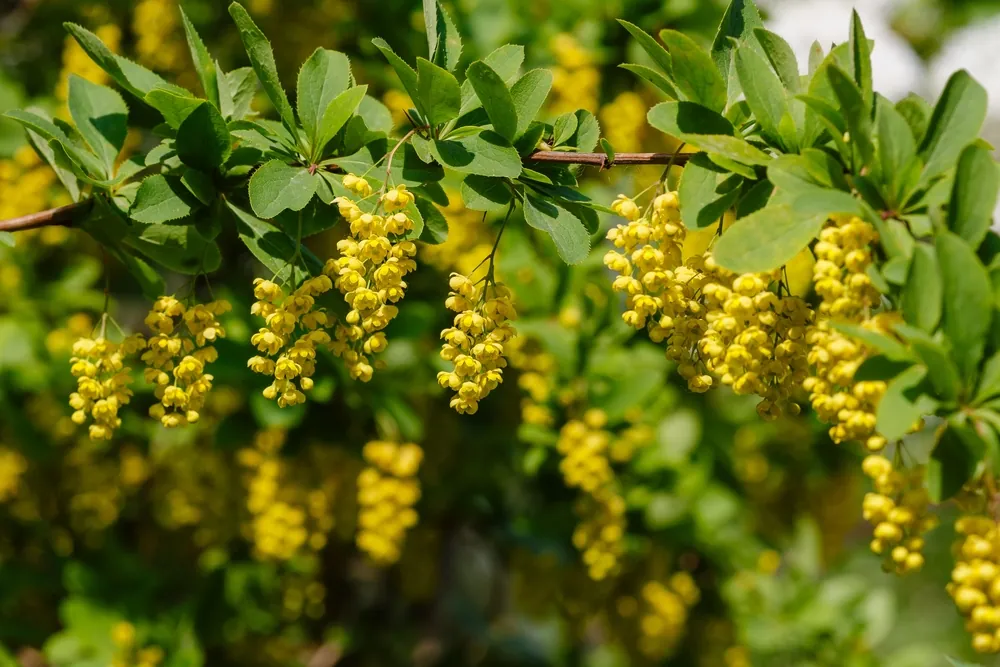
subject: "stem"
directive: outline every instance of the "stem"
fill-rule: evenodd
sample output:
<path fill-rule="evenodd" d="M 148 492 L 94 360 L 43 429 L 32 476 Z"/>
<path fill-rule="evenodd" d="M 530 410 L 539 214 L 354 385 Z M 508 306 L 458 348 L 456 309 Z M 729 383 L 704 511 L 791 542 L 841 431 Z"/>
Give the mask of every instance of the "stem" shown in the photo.
<path fill-rule="evenodd" d="M 21 231 L 50 226 L 72 226 L 77 213 L 83 209 L 90 202 L 84 201 L 27 215 L 0 221 L 0 231 Z"/>
<path fill-rule="evenodd" d="M 382 190 L 384 193 L 387 189 L 391 175 L 392 162 L 396 153 L 402 145 L 406 143 L 417 131 L 416 127 L 409 130 L 396 144 L 385 157 L 386 163 L 386 176 Z"/>

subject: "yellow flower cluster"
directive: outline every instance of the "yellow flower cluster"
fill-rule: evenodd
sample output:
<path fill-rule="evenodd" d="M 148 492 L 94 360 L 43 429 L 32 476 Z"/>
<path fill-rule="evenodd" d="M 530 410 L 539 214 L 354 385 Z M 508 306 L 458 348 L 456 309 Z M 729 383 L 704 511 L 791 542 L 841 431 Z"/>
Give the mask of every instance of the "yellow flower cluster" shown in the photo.
<path fill-rule="evenodd" d="M 787 294 L 779 270 L 768 274 L 735 274 L 720 267 L 708 251 L 682 262 L 681 248 L 686 232 L 681 224 L 676 193 L 670 192 L 654 198 L 651 216 L 645 217 L 633 200 L 621 194 L 611 207 L 630 222 L 612 229 L 607 236 L 619 250 L 609 250 L 604 259 L 606 266 L 620 275 L 613 281 L 613 290 L 626 294 L 625 322 L 636 329 L 646 328 L 653 342 L 667 341 L 667 357 L 678 364 L 678 372 L 686 379 L 691 392 L 705 392 L 718 382 L 731 387 L 736 394 L 756 394 L 762 398 L 756 409 L 764 419 L 774 419 L 784 414 L 798 414 L 799 408 L 791 396 L 808 376 L 806 334 L 814 314 L 802 299 Z M 777 293 L 769 288 L 777 284 Z"/>
<path fill-rule="evenodd" d="M 874 527 L 874 538 L 871 543 L 873 553 L 883 556 L 884 568 L 893 570 L 898 574 L 906 574 L 920 570 L 925 562 L 922 553 L 924 542 L 922 535 L 937 525 L 936 517 L 928 513 L 930 499 L 924 484 L 925 469 L 921 467 L 909 469 L 895 469 L 889 459 L 879 454 L 869 454 L 863 462 L 862 467 L 864 473 L 873 480 L 874 492 L 867 493 L 863 502 L 863 515 Z"/>
<path fill-rule="evenodd" d="M 390 565 L 399 560 L 406 531 L 417 524 L 418 516 L 414 506 L 421 496 L 419 481 L 416 477 L 423 458 L 423 450 L 416 444 L 399 444 L 383 441 L 371 441 L 364 446 L 363 456 L 368 465 L 359 474 L 357 481 L 359 512 L 356 544 L 363 551 L 378 565 Z"/>
<path fill-rule="evenodd" d="M 156 646 L 150 646 L 143 648 L 138 648 L 136 644 L 136 629 L 132 624 L 125 621 L 121 621 L 112 627 L 112 640 L 115 648 L 110 667 L 156 667 L 164 660 L 164 653 L 162 649 Z"/>
<path fill-rule="evenodd" d="M 478 403 L 502 382 L 503 370 L 507 365 L 503 346 L 517 334 L 509 322 L 517 317 L 512 301 L 512 294 L 505 285 L 493 283 L 488 276 L 483 287 L 461 274 L 452 274 L 449 281 L 451 292 L 445 303 L 447 308 L 457 313 L 453 321 L 454 326 L 441 331 L 441 338 L 445 341 L 440 352 L 441 358 L 454 364 L 453 371 L 439 371 L 437 378 L 440 386 L 457 392 L 450 402 L 451 407 L 461 414 L 474 414 L 478 409 Z"/>
<path fill-rule="evenodd" d="M 254 294 L 257 300 L 251 307 L 251 313 L 264 319 L 266 326 L 251 336 L 251 342 L 264 356 L 258 355 L 251 358 L 247 365 L 253 372 L 274 377 L 273 383 L 263 390 L 263 395 L 283 408 L 303 403 L 306 399 L 304 393 L 314 386 L 313 376 L 315 372 L 318 346 L 330 343 L 330 335 L 323 329 L 330 320 L 324 310 L 316 307 L 316 297 L 329 291 L 333 285 L 329 277 L 322 275 L 305 280 L 295 291 L 288 295 L 274 282 L 258 278 L 254 282 Z"/>
<path fill-rule="evenodd" d="M 405 276 L 416 269 L 416 244 L 403 238 L 413 227 L 413 222 L 404 210 L 413 202 L 413 196 L 402 184 L 382 194 L 378 202 L 385 215 L 363 212 L 355 201 L 347 197 L 336 198 L 341 216 L 349 222 L 351 236 L 336 243 L 341 257 L 329 260 L 323 270 L 341 292 L 350 308 L 344 322 L 336 325 L 330 350 L 343 359 L 352 378 L 364 382 L 370 381 L 374 372 L 372 357 L 384 351 L 389 344 L 383 329 L 399 314 L 396 305 L 404 296 L 406 287 Z M 372 190 L 367 181 L 349 173 L 343 180 L 344 186 L 363 199 L 371 196 Z"/>
<path fill-rule="evenodd" d="M 135 35 L 135 50 L 139 62 L 155 70 L 167 72 L 174 72 L 182 68 L 185 62 L 185 54 L 186 44 L 180 33 L 181 28 L 176 0 L 141 0 L 135 5 L 132 23 L 132 29 Z"/>
<path fill-rule="evenodd" d="M 947 590 L 966 621 L 966 629 L 972 636 L 972 647 L 979 653 L 1000 653 L 1000 531 L 995 519 L 981 515 L 969 515 L 958 518 L 954 528 L 959 538 L 954 549 L 956 561 Z"/>
<path fill-rule="evenodd" d="M 608 451 L 611 440 L 611 433 L 604 428 L 607 424 L 607 414 L 603 411 L 592 407 L 584 413 L 582 420 L 572 420 L 566 423 L 560 431 L 557 443 L 557 450 L 563 456 L 559 467 L 569 488 L 578 488 L 589 494 L 595 493 L 612 482 L 614 476 L 608 457 Z"/>
<path fill-rule="evenodd" d="M 287 438 L 284 431 L 275 429 L 261 432 L 256 436 L 254 448 L 241 450 L 239 458 L 240 462 L 249 472 L 247 508 L 252 518 L 247 531 L 254 545 L 254 556 L 261 560 L 287 561 L 298 553 L 309 537 L 304 508 L 280 496 L 284 464 L 278 455 Z"/>
<path fill-rule="evenodd" d="M 523 423 L 545 427 L 553 426 L 556 416 L 548 403 L 554 391 L 555 378 L 557 363 L 553 355 L 543 349 L 536 339 L 524 336 L 518 336 L 510 341 L 506 349 L 510 365 L 519 371 L 518 385 L 524 395 L 521 401 L 521 418 Z"/>
<path fill-rule="evenodd" d="M 614 100 L 601 107 L 598 117 L 605 136 L 617 152 L 628 152 L 640 150 L 642 146 L 646 128 L 646 115 L 648 106 L 639 94 L 631 91 L 626 91 L 616 96 Z"/>
<path fill-rule="evenodd" d="M 0 503 L 4 503 L 17 496 L 20 487 L 21 477 L 27 470 L 27 461 L 20 453 L 10 448 L 0 447 Z"/>
<path fill-rule="evenodd" d="M 232 309 L 228 301 L 220 300 L 188 307 L 172 296 L 161 296 L 154 303 L 144 322 L 154 334 L 147 342 L 146 349 L 141 358 L 146 365 L 144 373 L 146 382 L 155 385 L 154 393 L 159 402 L 150 408 L 149 413 L 165 427 L 171 428 L 197 422 L 212 384 L 213 376 L 205 372 L 206 366 L 217 359 L 218 353 L 212 343 L 226 335 L 218 317 Z"/>
<path fill-rule="evenodd" d="M 689 611 L 700 599 L 700 590 L 689 573 L 682 571 L 672 574 L 666 584 L 656 581 L 649 581 L 642 587 L 641 596 L 646 607 L 640 619 L 640 636 L 638 642 L 638 648 L 648 659 L 660 661 L 670 656 L 675 650 L 686 629 Z"/>
<path fill-rule="evenodd" d="M 66 36 L 62 56 L 62 68 L 56 90 L 56 97 L 65 102 L 68 98 L 69 77 L 74 74 L 89 81 L 99 84 L 106 84 L 109 79 L 108 75 L 99 65 L 95 63 L 72 36 Z M 95 33 L 102 42 L 114 53 L 119 53 L 122 35 L 120 28 L 114 24 L 105 24 L 96 28 Z"/>
<path fill-rule="evenodd" d="M 857 217 L 837 216 L 821 232 L 819 241 L 815 247 L 814 286 L 820 300 L 816 324 L 807 335 L 807 342 L 811 347 L 807 358 L 814 372 L 802 385 L 810 394 L 810 401 L 820 419 L 831 424 L 830 437 L 837 443 L 854 440 L 861 441 L 872 452 L 882 451 L 886 444 L 885 439 L 875 433 L 875 408 L 885 391 L 886 383 L 878 381 L 854 382 L 854 374 L 868 356 L 865 345 L 832 328 L 831 322 L 858 324 L 875 329 L 884 329 L 887 316 L 872 316 L 872 310 L 879 305 L 880 296 L 866 273 L 873 259 L 870 244 L 877 240 L 877 234 L 871 225 Z"/>
<path fill-rule="evenodd" d="M 594 66 L 592 57 L 582 46 L 575 37 L 567 33 L 560 33 L 551 39 L 550 48 L 556 60 L 556 66 L 552 67 L 553 79 L 551 103 L 551 112 L 555 114 L 585 109 L 595 111 L 597 107 L 600 79 L 599 70 Z"/>
<path fill-rule="evenodd" d="M 591 579 L 597 582 L 617 573 L 619 568 L 619 560 L 624 551 L 623 541 L 626 529 L 625 501 L 612 485 L 606 485 L 595 492 L 581 497 L 577 506 L 577 512 L 583 519 L 573 532 L 572 539 L 574 546 L 582 552 L 582 559 Z"/>
<path fill-rule="evenodd" d="M 120 408 L 129 403 L 132 393 L 128 386 L 131 382 L 130 369 L 124 366 L 127 357 L 144 348 L 146 343 L 140 335 L 128 336 L 119 345 L 102 336 L 95 339 L 81 338 L 73 346 L 70 362 L 72 375 L 77 378 L 77 391 L 70 395 L 69 403 L 74 411 L 72 419 L 78 426 L 92 420 L 89 429 L 90 438 L 94 440 L 111 440 L 114 431 L 122 424 L 118 414 Z"/>

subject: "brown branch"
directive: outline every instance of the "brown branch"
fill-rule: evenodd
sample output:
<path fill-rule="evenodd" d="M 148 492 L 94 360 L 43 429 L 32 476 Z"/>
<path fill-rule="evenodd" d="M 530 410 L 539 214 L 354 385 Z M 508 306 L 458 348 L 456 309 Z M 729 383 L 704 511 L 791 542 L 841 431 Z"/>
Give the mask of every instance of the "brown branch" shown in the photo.
<path fill-rule="evenodd" d="M 84 201 L 80 202 L 23 216 L 5 220 L 0 220 L 0 231 L 15 232 L 50 226 L 72 226 L 78 214 L 90 201 Z"/>
<path fill-rule="evenodd" d="M 604 153 L 581 153 L 565 151 L 537 151 L 528 156 L 527 161 L 539 163 L 578 164 L 608 168 L 614 166 L 663 165 L 672 164 L 680 166 L 684 165 L 690 158 L 690 154 L 660 153 L 617 153 L 612 163 Z"/>
<path fill-rule="evenodd" d="M 604 153 L 581 153 L 565 151 L 536 151 L 526 158 L 529 163 L 576 164 L 598 167 L 602 169 L 618 166 L 657 165 L 673 164 L 682 167 L 689 159 L 690 154 L 658 153 L 618 153 L 612 163 Z M 12 232 L 28 230 L 48 226 L 72 226 L 78 214 L 89 202 L 84 201 L 7 220 L 0 220 L 0 231 Z"/>

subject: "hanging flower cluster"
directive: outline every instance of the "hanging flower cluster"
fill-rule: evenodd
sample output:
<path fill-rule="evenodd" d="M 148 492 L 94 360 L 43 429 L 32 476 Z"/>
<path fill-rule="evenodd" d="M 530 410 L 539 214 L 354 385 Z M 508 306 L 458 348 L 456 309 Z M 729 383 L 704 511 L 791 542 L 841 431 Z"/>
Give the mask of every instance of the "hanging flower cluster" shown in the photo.
<path fill-rule="evenodd" d="M 462 275 L 452 274 L 449 281 L 451 292 L 445 303 L 446 307 L 457 313 L 453 321 L 454 326 L 441 331 L 441 338 L 445 341 L 440 352 L 441 358 L 453 364 L 453 371 L 440 371 L 437 377 L 440 386 L 457 392 L 450 402 L 451 407 L 461 414 L 474 414 L 478 409 L 478 403 L 502 382 L 504 369 L 507 365 L 504 347 L 517 333 L 509 321 L 516 319 L 516 311 L 512 303 L 512 295 L 509 289 L 488 279 L 481 285 Z"/>
<path fill-rule="evenodd" d="M 413 221 L 405 211 L 415 199 L 403 184 L 382 194 L 375 212 L 364 212 L 355 200 L 343 196 L 336 199 L 341 216 L 349 222 L 351 236 L 338 242 L 337 247 L 342 256 L 326 263 L 324 271 L 343 295 L 350 309 L 344 321 L 335 327 L 331 351 L 344 360 L 352 378 L 366 382 L 371 380 L 375 367 L 371 358 L 387 349 L 388 342 L 383 329 L 399 314 L 396 305 L 404 296 L 406 288 L 405 276 L 416 269 L 416 243 L 403 239 L 413 228 Z M 365 179 L 348 173 L 343 180 L 344 186 L 363 200 L 372 195 L 371 187 Z"/>
<path fill-rule="evenodd" d="M 161 296 L 154 303 L 145 320 L 146 325 L 155 333 L 149 340 L 141 359 L 146 365 L 144 375 L 147 382 L 154 385 L 154 393 L 159 402 L 150 408 L 149 414 L 160 421 L 163 426 L 170 428 L 197 422 L 207 396 L 212 387 L 213 376 L 205 372 L 206 366 L 217 359 L 218 354 L 212 343 L 226 336 L 218 317 L 232 309 L 228 301 L 220 300 L 188 307 L 172 296 Z"/>
<path fill-rule="evenodd" d="M 118 414 L 121 407 L 128 404 L 133 394 L 129 387 L 131 380 L 130 369 L 125 366 L 126 358 L 144 348 L 146 343 L 141 335 L 128 336 L 119 344 L 106 339 L 103 334 L 96 338 L 81 338 L 72 346 L 71 374 L 77 378 L 77 391 L 70 394 L 69 403 L 74 410 L 72 421 L 80 426 L 90 421 L 89 434 L 92 440 L 110 440 L 122 423 Z"/>
<path fill-rule="evenodd" d="M 416 477 L 423 458 L 423 450 L 416 444 L 399 444 L 383 441 L 371 441 L 363 448 L 363 456 L 368 465 L 359 475 L 357 481 L 359 506 L 357 544 L 377 565 L 390 565 L 399 560 L 406 532 L 417 524 L 418 516 L 414 506 L 421 496 L 419 481 Z"/>
<path fill-rule="evenodd" d="M 618 274 L 613 283 L 613 290 L 626 294 L 625 322 L 636 329 L 647 329 L 653 342 L 666 342 L 668 358 L 676 362 L 691 391 L 704 392 L 717 384 L 729 385 L 737 394 L 755 394 L 763 398 L 756 409 L 765 420 L 799 412 L 799 406 L 791 399 L 808 375 L 805 336 L 814 314 L 802 299 L 789 295 L 780 271 L 758 274 L 736 274 L 719 266 L 710 253 L 695 255 L 682 263 L 682 245 L 687 231 L 681 223 L 676 193 L 670 192 L 655 197 L 650 214 L 645 216 L 633 200 L 621 194 L 611 207 L 629 222 L 612 229 L 607 236 L 618 249 L 609 251 L 604 258 L 606 266 Z"/>
<path fill-rule="evenodd" d="M 325 310 L 316 307 L 316 297 L 332 289 L 332 281 L 323 274 L 306 280 L 290 294 L 286 295 L 282 287 L 271 281 L 258 278 L 254 282 L 254 294 L 257 300 L 251 307 L 251 313 L 264 319 L 266 325 L 251 337 L 251 342 L 261 354 L 251 358 L 247 365 L 253 372 L 274 377 L 273 383 L 263 390 L 263 396 L 274 401 L 282 408 L 305 402 L 305 392 L 315 385 L 312 377 L 315 373 L 317 348 L 330 342 L 330 335 L 323 329 L 330 320 Z"/>

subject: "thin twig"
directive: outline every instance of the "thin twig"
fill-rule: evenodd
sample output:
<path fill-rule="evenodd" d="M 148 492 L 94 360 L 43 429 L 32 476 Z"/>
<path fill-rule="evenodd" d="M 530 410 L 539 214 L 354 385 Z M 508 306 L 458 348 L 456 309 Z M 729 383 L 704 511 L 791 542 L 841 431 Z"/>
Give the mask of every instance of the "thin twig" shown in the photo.
<path fill-rule="evenodd" d="M 589 165 L 604 168 L 632 165 L 685 165 L 689 158 L 689 154 L 663 153 L 616 153 L 613 164 L 609 161 L 607 155 L 603 153 L 581 153 L 565 151 L 536 151 L 527 157 L 527 162 Z"/>
<path fill-rule="evenodd" d="M 72 226 L 77 216 L 89 202 L 83 201 L 77 203 L 5 220 L 0 220 L 0 231 L 21 231 L 50 226 Z"/>

